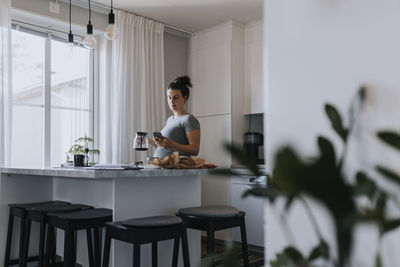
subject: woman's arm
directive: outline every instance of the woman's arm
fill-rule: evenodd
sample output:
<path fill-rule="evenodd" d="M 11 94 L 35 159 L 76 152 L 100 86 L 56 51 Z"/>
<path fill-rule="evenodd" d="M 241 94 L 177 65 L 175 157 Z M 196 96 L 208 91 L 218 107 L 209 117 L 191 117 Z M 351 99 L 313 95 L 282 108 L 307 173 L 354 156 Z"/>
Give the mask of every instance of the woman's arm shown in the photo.
<path fill-rule="evenodd" d="M 156 141 L 154 139 L 150 138 L 148 138 L 148 140 L 149 144 L 153 146 L 153 147 L 157 147 Z"/>
<path fill-rule="evenodd" d="M 193 155 L 198 155 L 200 146 L 200 130 L 194 130 L 186 132 L 186 134 L 189 144 L 187 145 L 180 144 L 173 141 L 165 137 L 161 140 L 157 138 L 156 140 L 156 144 L 162 147 L 167 148 L 172 148 L 179 152 L 186 154 Z"/>

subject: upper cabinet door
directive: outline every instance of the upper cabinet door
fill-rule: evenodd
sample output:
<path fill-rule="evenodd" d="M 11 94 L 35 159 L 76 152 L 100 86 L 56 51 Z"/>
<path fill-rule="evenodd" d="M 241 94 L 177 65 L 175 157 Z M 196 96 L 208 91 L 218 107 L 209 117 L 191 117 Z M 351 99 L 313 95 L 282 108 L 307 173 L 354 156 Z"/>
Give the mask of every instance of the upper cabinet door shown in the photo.
<path fill-rule="evenodd" d="M 262 21 L 260 21 L 249 25 L 246 27 L 245 32 L 245 113 L 247 114 L 264 113 L 263 80 L 263 49 L 262 26 Z"/>
<path fill-rule="evenodd" d="M 226 114 L 231 112 L 231 49 L 230 43 L 220 44 L 221 45 L 201 49 L 192 53 L 193 62 L 192 67 L 193 88 L 191 98 L 191 112 L 199 116 L 205 116 L 221 114 Z"/>

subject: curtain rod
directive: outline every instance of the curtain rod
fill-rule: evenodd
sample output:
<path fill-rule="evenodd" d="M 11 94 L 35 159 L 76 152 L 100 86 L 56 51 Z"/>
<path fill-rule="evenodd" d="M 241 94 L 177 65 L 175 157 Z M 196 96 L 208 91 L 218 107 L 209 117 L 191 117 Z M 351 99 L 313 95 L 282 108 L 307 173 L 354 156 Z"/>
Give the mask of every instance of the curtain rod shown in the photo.
<path fill-rule="evenodd" d="M 158 20 L 141 15 L 135 13 L 131 11 L 124 10 L 124 9 L 117 8 L 116 9 L 114 5 L 113 9 L 122 11 L 138 16 L 158 22 L 164 25 L 165 31 L 169 33 L 170 33 L 184 37 L 189 37 L 193 35 L 193 33 L 189 31 L 170 25 Z M 92 10 L 107 15 L 109 11 L 110 7 L 105 5 L 104 4 L 92 1 L 91 3 L 92 5 Z M 81 0 L 72 0 L 72 4 L 79 7 L 87 9 L 87 1 Z M 60 1 L 65 3 L 69 3 L 69 0 L 60 0 Z"/>

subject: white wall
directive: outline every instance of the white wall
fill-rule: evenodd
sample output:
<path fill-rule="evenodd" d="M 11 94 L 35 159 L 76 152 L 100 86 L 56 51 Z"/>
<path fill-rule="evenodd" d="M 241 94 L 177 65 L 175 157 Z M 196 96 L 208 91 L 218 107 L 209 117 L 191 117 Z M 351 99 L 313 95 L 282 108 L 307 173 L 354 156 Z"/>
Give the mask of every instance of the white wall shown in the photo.
<path fill-rule="evenodd" d="M 164 32 L 164 65 L 165 89 L 177 76 L 188 75 L 188 52 L 189 40 L 187 37 L 183 37 L 166 32 Z M 167 118 L 173 114 L 166 104 L 166 110 Z"/>
<path fill-rule="evenodd" d="M 377 129 L 388 128 L 399 129 L 398 116 L 400 112 L 398 103 L 400 99 L 400 5 L 398 0 L 367 1 L 363 0 L 340 0 L 332 1 L 306 0 L 300 1 L 277 0 L 264 2 L 265 17 L 264 32 L 265 36 L 264 51 L 266 61 L 264 67 L 266 116 L 265 121 L 267 146 L 265 150 L 268 167 L 273 166 L 273 156 L 281 145 L 291 143 L 305 155 L 310 155 L 316 152 L 316 134 L 323 134 L 334 140 L 336 147 L 340 151 L 340 141 L 332 131 L 323 111 L 323 103 L 332 102 L 346 115 L 351 98 L 362 83 L 369 86 L 365 110 L 359 126 L 362 132 L 351 138 L 350 153 L 347 169 L 349 174 L 360 168 L 371 172 L 375 163 L 380 162 L 393 165 L 398 170 L 399 155 L 388 150 L 376 141 L 374 135 Z M 298 245 L 303 251 L 308 253 L 311 246 L 315 245 L 316 238 L 301 208 L 296 206 L 291 213 L 289 223 L 296 234 Z M 272 208 L 268 208 L 266 233 L 267 242 L 266 251 L 269 261 L 288 241 L 280 225 L 280 221 Z M 358 235 L 357 251 L 352 266 L 372 266 L 376 245 L 376 229 L 367 228 Z M 400 256 L 395 250 L 400 240 L 398 231 L 389 239 L 385 240 L 383 247 L 384 266 L 399 266 Z M 329 219 L 320 209 L 316 208 L 315 212 L 320 221 L 325 234 L 332 243 Z M 398 188 L 392 188 L 395 192 L 399 193 Z"/>
<path fill-rule="evenodd" d="M 223 148 L 224 143 L 228 143 L 241 138 L 244 117 L 242 116 L 244 108 L 243 95 L 244 71 L 244 33 L 243 26 L 231 21 L 194 34 L 190 41 L 189 56 L 189 67 L 194 86 L 192 92 L 190 110 L 199 120 L 201 125 L 201 143 L 199 156 L 219 166 L 230 166 L 232 161 L 231 157 Z M 231 204 L 230 187 L 230 182 L 229 178 L 205 176 L 202 181 L 202 205 Z M 230 239 L 229 232 L 217 234 L 216 238 L 223 239 Z"/>
<path fill-rule="evenodd" d="M 49 0 L 11 0 L 12 8 L 23 11 L 27 11 L 34 14 L 41 16 L 43 18 L 51 18 L 65 23 L 69 22 L 69 4 L 59 1 L 58 2 L 60 5 L 60 14 L 51 13 L 49 10 Z M 86 26 L 88 22 L 88 10 L 84 8 L 73 6 L 72 9 L 72 23 L 79 26 Z M 104 30 L 108 23 L 108 15 L 100 13 L 92 10 L 92 16 L 91 21 L 95 30 Z M 53 24 L 45 26 L 55 26 Z"/>
<path fill-rule="evenodd" d="M 262 78 L 263 68 L 263 22 L 261 19 L 260 21 L 256 21 L 246 24 L 245 30 L 244 63 L 244 72 L 245 94 L 244 98 L 245 104 L 245 113 L 247 114 L 264 113 L 263 96 L 263 82 Z"/>

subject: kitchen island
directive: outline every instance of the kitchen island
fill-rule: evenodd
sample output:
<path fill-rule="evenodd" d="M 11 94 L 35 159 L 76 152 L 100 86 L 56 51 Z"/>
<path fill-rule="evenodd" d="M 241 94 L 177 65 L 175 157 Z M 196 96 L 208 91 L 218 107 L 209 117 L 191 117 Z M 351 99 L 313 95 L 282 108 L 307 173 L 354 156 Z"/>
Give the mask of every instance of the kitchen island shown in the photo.
<path fill-rule="evenodd" d="M 125 220 L 129 218 L 162 215 L 174 215 L 180 207 L 201 206 L 201 175 L 209 174 L 209 170 L 200 169 L 180 170 L 153 169 L 139 170 L 99 170 L 78 168 L 74 169 L 53 168 L 39 169 L 0 168 L 0 263 L 4 263 L 4 257 L 8 218 L 8 204 L 13 203 L 35 202 L 53 200 L 60 200 L 106 208 L 113 209 L 114 221 Z M 110 266 L 117 267 L 132 266 L 132 245 L 115 240 L 112 244 Z M 190 261 L 192 266 L 198 266 L 200 262 L 200 231 L 188 230 Z M 173 240 L 159 242 L 158 254 L 160 266 L 170 266 L 172 260 Z M 77 259 L 84 267 L 88 265 L 85 233 L 80 233 L 78 237 Z M 150 245 L 141 245 L 141 266 L 151 266 L 151 252 Z M 32 230 L 32 238 L 30 254 L 37 254 L 37 232 L 35 224 Z M 12 258 L 16 258 L 18 245 L 18 227 L 14 227 L 14 238 L 12 246 Z M 63 255 L 63 232 L 59 231 L 57 242 L 57 254 Z M 180 251 L 179 266 L 183 266 Z M 16 218 L 15 226 L 17 226 L 18 220 Z"/>

